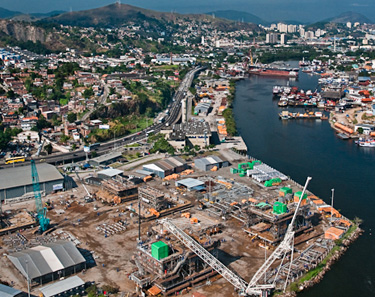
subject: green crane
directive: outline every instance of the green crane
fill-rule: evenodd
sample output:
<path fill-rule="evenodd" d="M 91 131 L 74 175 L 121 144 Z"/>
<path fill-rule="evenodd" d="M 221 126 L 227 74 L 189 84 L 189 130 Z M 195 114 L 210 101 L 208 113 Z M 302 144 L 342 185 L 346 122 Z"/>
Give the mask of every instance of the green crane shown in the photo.
<path fill-rule="evenodd" d="M 40 190 L 39 179 L 37 170 L 36 165 L 34 160 L 31 160 L 31 169 L 33 188 L 35 200 L 37 215 L 38 221 L 40 226 L 39 229 L 42 233 L 46 231 L 49 227 L 50 220 L 46 217 L 47 212 L 47 208 L 42 206 L 42 200 Z"/>

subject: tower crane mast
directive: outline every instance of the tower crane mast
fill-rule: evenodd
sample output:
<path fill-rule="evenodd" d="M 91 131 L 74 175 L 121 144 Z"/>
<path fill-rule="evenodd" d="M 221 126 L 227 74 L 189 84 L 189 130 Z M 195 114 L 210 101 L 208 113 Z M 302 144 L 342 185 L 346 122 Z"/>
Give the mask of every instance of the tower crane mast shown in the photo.
<path fill-rule="evenodd" d="M 50 220 L 47 217 L 47 208 L 42 206 L 42 200 L 40 190 L 39 178 L 35 162 L 34 160 L 31 160 L 31 171 L 33 187 L 36 208 L 38 221 L 40 226 L 39 228 L 41 232 L 45 232 L 49 227 Z"/>

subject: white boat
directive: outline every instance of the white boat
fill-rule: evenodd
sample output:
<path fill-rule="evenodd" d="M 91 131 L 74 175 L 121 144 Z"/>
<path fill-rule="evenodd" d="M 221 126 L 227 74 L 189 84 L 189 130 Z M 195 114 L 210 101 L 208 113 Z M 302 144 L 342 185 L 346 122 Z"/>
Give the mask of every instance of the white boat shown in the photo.
<path fill-rule="evenodd" d="M 358 145 L 362 147 L 370 147 L 375 148 L 375 140 L 373 139 L 366 139 L 368 140 L 358 141 Z"/>

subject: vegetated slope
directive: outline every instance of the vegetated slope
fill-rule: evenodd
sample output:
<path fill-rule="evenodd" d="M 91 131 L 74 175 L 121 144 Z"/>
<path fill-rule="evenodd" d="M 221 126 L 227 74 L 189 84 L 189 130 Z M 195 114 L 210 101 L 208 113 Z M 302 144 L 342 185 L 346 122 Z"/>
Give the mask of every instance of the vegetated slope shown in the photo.
<path fill-rule="evenodd" d="M 52 12 L 44 13 L 37 13 L 23 14 L 19 14 L 12 17 L 12 20 L 21 21 L 26 21 L 31 22 L 40 20 L 46 18 L 59 15 L 60 14 L 65 13 L 65 11 L 50 11 Z"/>
<path fill-rule="evenodd" d="M 357 22 L 362 23 L 367 23 L 371 24 L 375 22 L 374 21 L 359 13 L 353 12 L 349 11 L 351 12 L 346 12 L 339 15 L 335 17 L 325 20 L 326 21 L 333 23 L 345 23 L 349 22 L 353 23 Z"/>
<path fill-rule="evenodd" d="M 168 23 L 179 23 L 182 21 L 207 21 L 217 28 L 223 30 L 234 30 L 238 28 L 253 30 L 257 29 L 257 25 L 245 23 L 241 24 L 232 21 L 216 18 L 203 14 L 181 14 L 155 11 L 141 8 L 125 4 L 119 4 L 117 3 L 102 7 L 88 10 L 63 13 L 63 14 L 45 19 L 46 22 L 54 22 L 59 24 L 86 27 L 106 27 L 104 28 L 118 27 L 131 24 L 140 25 L 151 30 L 163 30 Z"/>
<path fill-rule="evenodd" d="M 17 15 L 23 14 L 21 12 L 8 10 L 4 8 L 0 7 L 0 18 L 11 18 Z"/>

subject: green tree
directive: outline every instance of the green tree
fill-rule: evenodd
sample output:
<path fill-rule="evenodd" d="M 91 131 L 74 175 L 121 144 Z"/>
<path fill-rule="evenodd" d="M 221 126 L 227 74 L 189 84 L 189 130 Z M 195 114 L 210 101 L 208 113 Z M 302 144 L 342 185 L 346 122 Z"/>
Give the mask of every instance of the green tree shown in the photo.
<path fill-rule="evenodd" d="M 6 95 L 8 99 L 9 98 L 11 99 L 15 98 L 16 94 L 15 93 L 11 88 L 7 93 Z"/>
<path fill-rule="evenodd" d="M 68 112 L 67 119 L 69 123 L 74 123 L 77 119 L 77 114 L 72 112 L 70 112 L 69 114 Z"/>
<path fill-rule="evenodd" d="M 152 59 L 153 58 L 148 55 L 146 55 L 144 59 L 144 63 L 146 64 L 150 64 Z"/>
<path fill-rule="evenodd" d="M 44 146 L 44 150 L 46 151 L 48 155 L 52 153 L 53 148 L 51 144 L 50 143 Z"/>
<path fill-rule="evenodd" d="M 62 143 L 66 143 L 70 138 L 69 136 L 65 135 L 65 133 L 63 133 L 63 134 L 60 138 L 60 140 Z"/>
<path fill-rule="evenodd" d="M 47 121 L 45 117 L 42 115 L 40 115 L 35 127 L 32 128 L 32 131 L 38 131 L 36 132 L 43 130 L 43 129 L 52 127 L 51 123 Z"/>
<path fill-rule="evenodd" d="M 89 98 L 93 96 L 94 94 L 94 92 L 92 88 L 91 87 L 86 89 L 85 90 L 83 93 L 84 98 Z"/>

